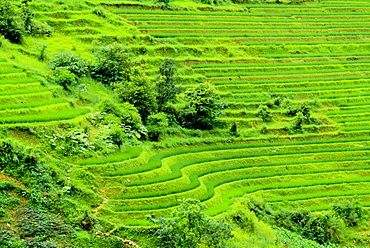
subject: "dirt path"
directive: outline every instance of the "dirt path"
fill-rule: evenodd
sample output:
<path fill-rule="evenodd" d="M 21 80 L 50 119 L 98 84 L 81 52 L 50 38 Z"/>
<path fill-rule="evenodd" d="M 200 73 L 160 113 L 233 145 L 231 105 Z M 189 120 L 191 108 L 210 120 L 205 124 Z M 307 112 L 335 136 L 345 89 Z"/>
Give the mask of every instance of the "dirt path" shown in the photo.
<path fill-rule="evenodd" d="M 106 204 L 108 201 L 108 199 L 106 198 L 104 198 L 103 202 L 93 210 L 93 214 L 96 216 L 97 216 L 99 209 L 103 207 L 105 203 Z"/>
<path fill-rule="evenodd" d="M 113 225 L 115 226 L 110 230 L 105 233 L 100 232 L 96 232 L 96 235 L 102 237 L 113 237 L 118 239 L 122 242 L 123 242 L 125 247 L 129 247 L 140 248 L 139 246 L 132 241 L 123 239 L 122 238 L 111 234 L 112 233 L 117 229 L 117 225 Z M 93 210 L 93 215 L 96 217 L 100 208 L 101 208 L 108 202 L 108 198 L 104 198 L 103 202 Z"/>

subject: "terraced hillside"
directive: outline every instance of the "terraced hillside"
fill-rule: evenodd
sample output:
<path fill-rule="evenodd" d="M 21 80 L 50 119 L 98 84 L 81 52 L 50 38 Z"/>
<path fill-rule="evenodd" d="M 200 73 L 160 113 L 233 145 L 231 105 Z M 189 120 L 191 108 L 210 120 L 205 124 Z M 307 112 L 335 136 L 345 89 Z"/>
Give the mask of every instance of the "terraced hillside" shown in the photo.
<path fill-rule="evenodd" d="M 81 106 L 73 106 L 74 102 L 58 96 L 62 89 L 58 86 L 46 86 L 43 78 L 34 76 L 29 72 L 24 69 L 16 67 L 10 62 L 5 59 L 0 59 L 0 107 L 0 122 L 2 126 L 19 126 L 26 123 L 29 125 L 40 125 L 51 124 L 65 120 L 70 120 L 90 112 L 90 108 Z"/>
<path fill-rule="evenodd" d="M 51 173 L 42 167 L 43 176 L 55 184 L 45 195 L 36 187 L 42 202 L 47 195 L 55 208 L 49 211 L 59 214 L 78 230 L 77 245 L 95 244 L 90 247 L 102 247 L 109 243 L 133 240 L 140 245 L 140 237 L 148 238 L 142 243 L 153 245 L 155 227 L 148 220 L 148 216 L 155 218 L 170 216 L 183 198 L 197 198 L 207 207 L 206 212 L 209 216 L 225 218 L 227 212 L 249 199 L 261 199 L 272 209 L 305 209 L 320 213 L 331 208 L 333 203 L 359 202 L 363 207 L 370 209 L 370 70 L 370 3 L 362 0 L 322 0 L 315 2 L 250 4 L 226 6 L 180 7 L 174 4 L 168 7 L 150 2 L 89 0 L 64 6 L 60 1 L 45 2 L 41 0 L 31 2 L 36 19 L 50 26 L 55 31 L 51 37 L 27 37 L 24 46 L 3 42 L 2 46 L 17 53 L 19 63 L 0 53 L 0 127 L 20 128 L 20 132 L 4 132 L 4 137 L 8 135 L 24 144 L 33 138 L 39 141 L 29 145 L 45 151 L 44 160 L 50 162 Z M 149 79 L 158 78 L 158 68 L 165 58 L 174 58 L 178 69 L 177 82 L 185 91 L 207 81 L 213 86 L 226 104 L 225 114 L 220 118 L 220 126 L 213 130 L 189 130 L 179 126 L 170 126 L 158 142 L 143 140 L 145 128 L 134 106 L 121 104 L 109 85 L 103 85 L 91 78 L 88 69 L 67 91 L 46 79 L 48 74 L 47 64 L 39 59 L 40 45 L 45 43 L 47 61 L 58 52 L 70 52 L 82 57 L 90 69 L 95 66 L 94 51 L 115 42 L 124 44 L 127 53 Z M 21 56 L 28 56 L 38 64 L 22 67 Z M 126 143 L 115 144 L 112 137 L 126 139 Z M 144 130 L 142 134 L 130 127 L 136 124 Z M 123 123 L 124 118 L 141 123 Z M 40 126 L 40 132 L 45 138 L 34 135 Z M 244 244 L 244 235 L 237 242 Z M 275 238 L 265 238 L 274 244 Z M 21 140 L 25 134 L 29 139 Z"/>
<path fill-rule="evenodd" d="M 109 200 L 99 211 L 99 215 L 119 224 L 124 220 L 125 225 L 147 225 L 145 215 L 163 216 L 172 211 L 181 198 L 196 197 L 208 206 L 207 213 L 217 215 L 228 209 L 236 197 L 262 196 L 270 205 L 282 206 L 307 207 L 313 211 L 328 209 L 331 203 L 356 200 L 369 207 L 369 123 L 370 95 L 369 90 L 370 4 L 363 1 L 321 1 L 317 3 L 298 5 L 245 5 L 245 11 L 234 12 L 216 11 L 184 11 L 128 9 L 107 4 L 112 13 L 119 15 L 146 35 L 153 36 L 152 45 L 143 50 L 142 46 L 132 45 L 131 50 L 150 60 L 155 60 L 155 56 L 172 57 L 187 67 L 181 71 L 181 84 L 188 88 L 196 84 L 196 79 L 204 78 L 213 84 L 228 104 L 223 121 L 228 125 L 237 122 L 242 139 L 234 144 L 217 144 L 193 148 L 181 148 L 161 151 L 147 159 L 144 153 L 136 159 L 120 163 L 90 166 L 86 169 L 103 182 L 99 187 L 103 196 Z M 312 116 L 319 122 L 303 126 L 301 134 L 289 133 L 287 126 L 293 121 L 293 117 L 286 115 L 287 109 L 277 104 L 271 107 L 272 122 L 264 122 L 257 114 L 258 105 L 268 104 L 278 99 L 287 99 L 294 104 L 313 104 Z M 261 127 L 265 126 L 264 134 L 259 134 Z"/>

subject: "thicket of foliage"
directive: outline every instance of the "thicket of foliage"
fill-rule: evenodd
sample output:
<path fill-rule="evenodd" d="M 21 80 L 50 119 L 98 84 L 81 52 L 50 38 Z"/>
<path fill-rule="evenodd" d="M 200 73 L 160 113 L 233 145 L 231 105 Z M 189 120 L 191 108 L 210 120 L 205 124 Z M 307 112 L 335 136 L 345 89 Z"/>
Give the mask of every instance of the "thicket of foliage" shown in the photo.
<path fill-rule="evenodd" d="M 45 24 L 41 24 L 34 20 L 34 17 L 28 3 L 31 0 L 26 0 L 21 2 L 20 6 L 15 5 L 12 1 L 6 0 L 0 1 L 0 34 L 10 41 L 16 43 L 20 43 L 22 39 L 23 35 L 32 35 L 37 36 L 50 35 L 51 31 L 49 27 Z"/>
<path fill-rule="evenodd" d="M 186 128 L 208 130 L 213 128 L 218 125 L 217 117 L 223 114 L 222 110 L 225 106 L 216 92 L 209 84 L 204 83 L 192 89 L 188 89 L 184 94 L 183 99 L 184 107 L 176 109 L 169 104 L 177 102 L 182 91 L 182 86 L 176 86 L 176 78 L 177 68 L 173 59 L 165 59 L 159 68 L 158 75 L 154 81 L 149 79 L 142 71 L 145 65 L 133 63 L 125 48 L 121 44 L 113 43 L 114 44 L 99 48 L 95 55 L 96 59 L 96 63 L 89 63 L 85 60 L 81 59 L 79 55 L 75 55 L 70 53 L 62 53 L 56 54 L 54 58 L 49 61 L 49 67 L 53 72 L 54 81 L 67 89 L 72 85 L 77 83 L 77 78 L 89 75 L 102 83 L 110 85 L 118 97 L 123 103 L 127 102 L 133 105 L 138 111 L 145 125 L 149 116 L 164 113 L 167 119 L 171 119 L 173 123 L 177 123 Z M 153 131 L 152 140 L 158 140 L 158 132 L 153 130 L 154 126 L 164 128 L 163 124 L 155 125 L 153 117 L 149 125 Z"/>
<path fill-rule="evenodd" d="M 220 99 L 220 97 L 215 91 L 209 84 L 203 83 L 193 89 L 189 89 L 185 94 L 185 99 L 186 103 L 184 108 L 182 112 L 180 113 L 181 117 L 181 121 L 182 125 L 188 128 L 200 129 L 204 130 L 211 129 L 217 125 L 217 117 L 221 115 L 224 107 L 224 103 Z"/>
<path fill-rule="evenodd" d="M 156 226 L 147 228 L 148 222 L 131 216 L 144 216 L 141 212 L 130 209 L 151 209 L 168 211 L 167 207 L 176 205 L 179 198 L 193 194 L 213 206 L 222 200 L 212 197 L 221 194 L 225 197 L 220 209 L 224 211 L 229 197 L 242 194 L 250 186 L 257 190 L 259 186 L 244 180 L 244 169 L 257 172 L 250 175 L 257 184 L 260 177 L 284 175 L 261 167 L 266 165 L 273 170 L 280 165 L 284 172 L 291 170 L 288 157 L 303 155 L 296 168 L 303 164 L 307 151 L 314 151 L 306 159 L 315 163 L 323 157 L 326 162 L 339 165 L 347 155 L 333 142 L 328 146 L 311 142 L 321 138 L 321 134 L 305 135 L 308 129 L 316 131 L 321 123 L 322 112 L 316 112 L 317 102 L 307 100 L 314 91 L 313 87 L 301 92 L 299 83 L 286 84 L 268 79 L 279 94 L 268 97 L 266 93 L 275 90 L 263 86 L 263 79 L 248 89 L 233 78 L 217 81 L 217 90 L 191 73 L 218 71 L 227 75 L 227 71 L 237 71 L 233 55 L 248 58 L 248 64 L 257 53 L 248 53 L 253 46 L 263 50 L 263 44 L 231 48 L 217 39 L 217 47 L 203 45 L 208 39 L 199 32 L 194 35 L 200 40 L 187 37 L 172 40 L 155 38 L 148 34 L 139 34 L 141 27 L 151 25 L 152 21 L 138 23 L 135 35 L 123 38 L 112 30 L 97 36 L 98 42 L 89 42 L 106 24 L 88 18 L 97 17 L 112 25 L 124 24 L 122 19 L 109 12 L 94 1 L 84 2 L 73 1 L 48 3 L 40 0 L 37 13 L 53 25 L 66 27 L 60 35 L 77 34 L 70 52 L 57 53 L 49 62 L 50 80 L 66 89 L 44 82 L 39 85 L 51 88 L 46 94 L 64 98 L 51 100 L 47 106 L 40 102 L 35 104 L 17 99 L 17 104 L 4 105 L 1 114 L 23 113 L 22 107 L 34 106 L 30 112 L 47 113 L 62 109 L 71 110 L 83 106 L 87 111 L 72 120 L 36 125 L 21 122 L 26 127 L 10 129 L 8 134 L 43 149 L 44 155 L 7 140 L 0 144 L 0 176 L 15 178 L 20 186 L 10 183 L 0 183 L 0 247 L 124 247 L 122 238 L 132 238 L 139 244 L 161 247 L 274 247 L 280 245 L 287 247 L 337 247 L 341 244 L 366 244 L 366 238 L 354 237 L 354 231 L 367 229 L 368 213 L 359 203 L 335 205 L 330 210 L 314 213 L 304 210 L 271 209 L 266 203 L 252 200 L 243 205 L 234 206 L 213 219 L 204 214 L 205 207 L 197 200 L 186 200 L 169 216 L 151 220 Z M 25 35 L 40 36 L 50 34 L 42 26 L 38 26 L 27 0 L 18 6 L 12 1 L 1 1 L 0 6 L 0 32 L 12 42 L 21 43 Z M 46 60 L 45 51 L 47 44 L 37 48 L 31 37 L 24 47 L 4 41 L 3 47 L 12 46 L 20 55 L 17 59 L 29 56 L 39 63 Z M 259 57 L 259 62 L 275 58 L 283 64 L 291 58 L 284 58 L 296 45 L 285 44 L 280 46 L 271 45 L 268 49 L 275 49 L 274 57 Z M 232 0 L 195 0 L 195 8 L 216 10 Z M 225 118 L 225 124 L 218 122 L 225 106 L 217 92 L 226 88 L 229 92 L 223 96 L 234 105 Z M 356 143 L 348 148 L 358 153 L 359 170 L 366 167 L 366 147 Z M 363 86 L 355 99 L 350 99 L 347 103 L 354 103 L 361 98 L 362 106 L 367 106 L 365 90 L 368 81 L 359 81 Z M 189 20 L 202 13 L 227 21 L 226 12 L 193 11 Z M 242 11 L 259 12 L 255 16 L 265 16 L 264 11 L 272 12 L 276 6 L 258 6 L 255 10 L 249 6 Z M 323 81 L 319 83 L 325 87 L 317 101 L 326 103 L 324 97 L 331 85 L 340 86 L 338 82 Z M 279 0 L 264 1 L 234 0 L 243 3 L 298 3 L 302 1 Z M 32 72 L 14 68 L 14 74 L 24 74 L 31 88 L 40 82 L 28 80 Z M 259 76 L 259 70 L 273 74 L 274 65 L 247 69 Z M 157 0 L 162 6 L 145 4 L 156 9 L 171 8 L 171 0 Z M 235 147 L 246 142 L 245 151 L 222 146 L 235 141 Z M 293 64 L 309 68 L 310 63 L 293 63 L 288 67 L 298 73 L 300 69 Z M 324 59 L 308 52 L 302 61 Z M 194 53 L 203 55 L 203 51 L 208 55 L 193 61 L 187 57 Z M 347 137 L 355 133 L 343 134 L 337 129 L 332 137 Z M 220 68 L 201 67 L 213 61 L 219 64 Z M 301 39 L 297 34 L 304 29 L 298 24 L 299 30 L 290 39 Z M 182 68 L 180 62 L 199 66 Z M 128 46 L 117 43 L 108 44 L 114 40 L 127 42 Z M 289 87 L 295 87 L 296 97 L 291 96 Z M 325 158 L 327 151 L 341 153 L 338 157 L 332 153 Z M 210 150 L 205 149 L 213 142 L 219 142 Z M 81 5 L 92 5 L 96 9 L 82 8 Z M 282 32 L 273 39 L 286 38 Z M 344 59 L 337 54 L 329 60 Z M 183 151 L 176 148 L 177 144 L 184 144 Z M 350 168 L 351 159 L 344 167 L 344 171 Z M 249 15 L 241 11 L 236 18 Z M 149 15 L 149 10 L 134 10 Z M 5 126 L 0 135 L 8 135 Z M 173 172 L 167 175 L 161 174 L 167 169 Z M 258 29 L 259 37 L 267 30 Z M 224 60 L 231 63 L 222 69 Z M 338 39 L 335 49 L 342 48 Z M 323 167 L 337 171 L 342 168 Z M 312 170 L 301 166 L 305 173 Z M 164 57 L 178 57 L 178 61 Z M 238 98 L 235 102 L 229 100 L 234 96 Z M 157 149 L 170 148 L 161 153 Z M 355 113 L 355 108 L 344 108 Z M 347 90 L 337 87 L 339 93 Z M 5 61 L 14 56 L 7 54 Z M 141 227 L 125 227 L 137 224 Z M 52 50 L 59 46 L 51 44 Z M 105 44 L 99 48 L 94 44 Z M 331 137 L 323 133 L 322 138 Z M 294 145 L 303 143 L 302 148 Z"/>
<path fill-rule="evenodd" d="M 181 202 L 181 204 L 172 215 L 172 218 L 167 219 L 163 218 L 157 219 L 151 219 L 151 221 L 160 226 L 154 234 L 157 238 L 159 247 L 178 248 L 192 248 L 201 247 L 202 245 L 206 245 L 206 247 L 219 247 L 227 241 L 227 239 L 234 237 L 231 232 L 232 230 L 230 226 L 222 221 L 212 219 L 204 214 L 205 206 L 198 201 L 200 200 L 188 199 Z"/>
<path fill-rule="evenodd" d="M 275 210 L 268 207 L 265 202 L 253 198 L 246 202 L 246 206 L 250 211 L 254 212 L 256 216 L 269 223 L 296 233 L 305 238 L 316 242 L 319 244 L 335 244 L 344 243 L 349 240 L 354 239 L 360 244 L 366 240 L 355 236 L 349 228 L 354 226 L 358 226 L 361 224 L 367 225 L 366 222 L 368 220 L 369 214 L 368 210 L 356 203 L 338 204 L 332 205 L 331 209 L 325 212 L 319 213 L 313 213 L 303 209 L 294 211 L 284 210 Z"/>

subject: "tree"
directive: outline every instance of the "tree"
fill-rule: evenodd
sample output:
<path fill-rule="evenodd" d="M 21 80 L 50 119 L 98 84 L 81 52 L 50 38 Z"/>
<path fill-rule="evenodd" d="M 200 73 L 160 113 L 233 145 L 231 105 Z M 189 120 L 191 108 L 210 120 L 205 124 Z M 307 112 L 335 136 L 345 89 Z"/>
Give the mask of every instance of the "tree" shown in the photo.
<path fill-rule="evenodd" d="M 33 33 L 34 25 L 33 21 L 34 15 L 31 10 L 30 8 L 27 0 L 23 1 L 22 0 L 21 9 L 21 17 L 23 21 L 23 28 L 26 33 L 31 34 Z"/>
<path fill-rule="evenodd" d="M 368 219 L 369 215 L 369 211 L 362 207 L 358 201 L 354 203 L 340 204 L 332 206 L 332 209 L 338 217 L 339 216 L 345 222 L 346 226 L 353 227 L 358 226 L 361 224 L 365 223 Z"/>
<path fill-rule="evenodd" d="M 294 132 L 303 132 L 303 126 L 306 122 L 307 124 L 307 117 L 306 117 L 301 113 L 303 112 L 297 112 L 297 113 L 292 122 L 290 129 Z"/>
<path fill-rule="evenodd" d="M 117 43 L 113 43 L 105 47 L 100 48 L 95 54 L 97 60 L 97 64 L 93 68 L 91 73 L 94 78 L 103 83 L 107 84 L 111 84 L 121 82 L 122 80 L 129 81 L 132 74 L 131 69 L 132 71 L 133 64 L 130 57 L 127 53 L 123 45 Z"/>
<path fill-rule="evenodd" d="M 175 99 L 177 94 L 181 91 L 182 87 L 177 87 L 175 86 L 176 82 L 176 78 L 175 75 L 177 71 L 177 67 L 175 65 L 175 61 L 172 59 L 168 59 L 166 58 L 164 62 L 162 64 L 158 71 L 160 75 L 157 80 L 156 85 L 156 98 L 159 112 L 162 112 L 168 102 Z"/>
<path fill-rule="evenodd" d="M 65 53 L 60 52 L 56 54 L 52 60 L 50 60 L 49 64 L 49 69 L 53 70 L 54 72 L 64 70 L 68 71 L 74 74 L 78 77 L 83 77 L 81 76 L 87 75 L 86 74 L 88 70 L 88 63 L 78 55 L 75 55 L 69 52 Z"/>
<path fill-rule="evenodd" d="M 125 80 L 119 83 L 114 83 L 114 90 L 119 97 L 123 102 L 127 102 L 133 104 L 137 108 L 140 115 L 145 123 L 148 116 L 156 112 L 156 106 L 154 86 L 150 80 L 140 73 L 136 71 L 135 75 L 130 76 L 129 80 Z"/>
<path fill-rule="evenodd" d="M 261 118 L 263 121 L 264 122 L 270 122 L 272 120 L 272 116 L 271 113 L 266 105 L 260 105 L 257 111 L 257 112 L 256 116 Z"/>
<path fill-rule="evenodd" d="M 163 130 L 169 126 L 169 122 L 167 117 L 165 113 L 161 112 L 153 115 L 150 115 L 147 120 L 148 136 L 148 138 L 152 141 L 158 141 L 161 134 L 162 132 L 163 134 Z"/>
<path fill-rule="evenodd" d="M 216 247 L 221 244 L 227 239 L 233 237 L 231 231 L 231 227 L 227 224 L 219 220 L 214 220 L 208 217 L 203 211 L 205 207 L 199 200 L 193 199 L 188 199 L 181 202 L 181 205 L 175 210 L 171 219 L 160 218 L 159 220 L 151 219 L 151 221 L 159 225 L 159 227 L 155 234 L 158 239 L 159 246 L 164 248 L 168 247 L 175 248 L 197 248 L 201 244 L 207 245 L 209 247 Z"/>
<path fill-rule="evenodd" d="M 4 35 L 5 38 L 14 43 L 20 43 L 21 41 L 23 32 L 21 23 L 19 19 L 18 17 L 17 19 L 17 13 L 15 10 L 15 8 L 11 2 L 7 0 L 0 2 L 0 34 Z"/>
<path fill-rule="evenodd" d="M 217 124 L 216 118 L 222 114 L 222 110 L 224 107 L 224 103 L 220 101 L 220 97 L 211 86 L 207 83 L 203 83 L 193 89 L 188 90 L 185 94 L 186 104 L 181 117 L 181 121 L 183 126 L 189 128 L 200 129 L 204 130 L 211 129 Z"/>

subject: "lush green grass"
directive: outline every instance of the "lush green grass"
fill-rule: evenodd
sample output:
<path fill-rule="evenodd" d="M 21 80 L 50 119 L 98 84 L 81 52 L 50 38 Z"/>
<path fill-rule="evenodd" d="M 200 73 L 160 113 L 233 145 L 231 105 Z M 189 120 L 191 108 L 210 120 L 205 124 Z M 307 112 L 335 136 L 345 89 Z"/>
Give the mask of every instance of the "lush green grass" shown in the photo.
<path fill-rule="evenodd" d="M 3 124 L 22 123 L 45 122 L 62 120 L 66 120 L 74 118 L 78 116 L 86 114 L 90 112 L 92 110 L 89 108 L 76 108 L 72 109 L 66 110 L 55 112 L 47 114 L 23 116 L 19 116 L 0 118 L 0 123 Z"/>
<path fill-rule="evenodd" d="M 368 141 L 369 139 L 365 137 L 358 137 L 360 138 L 340 139 L 318 140 L 296 141 L 292 141 L 288 143 L 284 142 L 262 143 L 239 144 L 221 145 L 204 147 L 194 148 L 183 150 L 176 150 L 167 152 L 159 153 L 149 159 L 149 160 L 144 166 L 140 167 L 123 170 L 112 173 L 108 172 L 103 175 L 107 176 L 112 176 L 136 174 L 135 173 L 149 171 L 158 168 L 162 167 L 162 160 L 169 157 L 177 155 L 186 154 L 197 152 L 206 152 L 222 150 L 224 151 L 231 150 L 251 148 L 269 147 L 290 146 L 299 145 L 322 144 L 341 143 L 365 141 Z M 214 160 L 218 160 L 215 157 Z"/>
<path fill-rule="evenodd" d="M 113 163 L 135 158 L 139 156 L 143 150 L 143 148 L 141 147 L 130 147 L 132 148 L 125 149 L 117 153 L 110 155 L 106 157 L 98 158 L 90 158 L 83 160 L 78 161 L 77 164 L 80 165 L 100 164 Z"/>
<path fill-rule="evenodd" d="M 269 92 L 292 97 L 297 95 L 320 96 L 321 102 L 327 104 L 335 104 L 334 100 L 343 101 L 348 98 L 355 102 L 362 97 L 367 97 L 368 83 L 363 74 L 368 66 L 366 53 L 355 52 L 354 47 L 347 46 L 347 39 L 352 40 L 351 45 L 365 51 L 368 44 L 359 36 L 367 36 L 367 19 L 361 19 L 366 13 L 342 11 L 326 13 L 315 12 L 316 6 L 289 6 L 288 9 L 305 11 L 287 14 L 282 6 L 250 5 L 251 13 L 239 13 L 231 15 L 227 12 L 207 12 L 135 10 L 113 9 L 113 13 L 121 15 L 142 31 L 158 38 L 164 38 L 168 41 L 174 40 L 174 46 L 161 49 L 172 56 L 186 49 L 197 57 L 197 51 L 204 50 L 212 61 L 211 53 L 206 50 L 207 42 L 215 41 L 219 51 L 213 50 L 215 54 L 220 53 L 227 60 L 227 53 L 239 53 L 241 57 L 247 54 L 277 59 L 262 61 L 252 57 L 245 62 L 222 63 L 221 59 L 217 64 L 197 62 L 191 66 L 191 70 L 182 70 L 183 74 L 199 73 L 209 77 L 227 101 L 255 106 L 269 99 L 261 92 Z M 275 183 L 274 186 L 256 185 L 241 190 L 236 186 L 239 181 L 246 182 L 254 177 L 267 179 L 277 177 L 305 175 L 309 176 L 340 173 L 347 171 L 366 171 L 366 164 L 369 159 L 366 154 L 367 147 L 348 148 L 343 142 L 343 148 L 330 146 L 331 142 L 315 141 L 311 144 L 324 144 L 322 148 L 303 147 L 311 141 L 265 144 L 259 147 L 282 149 L 287 144 L 298 147 L 302 145 L 301 149 L 270 152 L 247 153 L 257 144 L 233 145 L 170 151 L 154 155 L 145 165 L 102 173 L 105 180 L 115 182 L 124 181 L 125 193 L 110 194 L 111 198 L 118 199 L 109 203 L 109 209 L 118 212 L 126 212 L 135 216 L 153 211 L 170 209 L 179 203 L 175 200 L 184 197 L 195 196 L 214 208 L 212 214 L 224 212 L 232 202 L 233 197 L 280 186 L 284 189 L 284 183 Z M 299 166 L 323 164 L 323 169 L 288 170 L 283 172 L 271 171 L 267 169 L 294 165 Z M 218 38 L 246 38 L 252 41 L 244 44 L 245 50 L 239 46 L 221 47 L 228 40 Z M 355 179 L 346 178 L 339 180 L 321 179 L 311 182 L 313 185 L 330 184 L 360 180 L 360 176 Z M 212 202 L 220 202 L 220 195 L 214 192 L 226 187 L 224 203 L 217 207 Z M 255 113 L 252 107 L 244 112 L 235 108 L 236 114 L 248 115 Z M 276 162 L 246 162 L 263 157 Z M 219 151 L 219 155 L 204 157 L 198 154 Z M 283 159 L 301 156 L 301 160 L 290 163 Z M 362 114 L 366 111 L 350 110 L 342 114 Z M 340 164 L 358 163 L 357 167 L 340 167 Z M 338 39 L 323 42 L 315 39 L 337 37 Z M 246 149 L 246 153 L 230 153 L 238 149 Z M 253 167 L 257 174 L 247 174 Z M 265 168 L 266 172 L 258 173 L 258 168 Z M 197 47 L 191 47 L 187 44 L 202 44 Z M 289 19 L 289 14 L 295 15 L 297 19 Z M 298 187 L 309 186 L 308 181 Z M 285 24 L 296 24 L 288 29 Z M 287 182 L 285 187 L 295 187 Z M 183 42 L 183 48 L 179 45 L 176 41 Z M 288 30 L 298 33 L 283 33 Z M 269 42 L 268 37 L 277 39 Z M 253 13 L 257 8 L 260 13 Z M 254 38 L 262 40 L 253 42 Z M 149 55 L 155 51 L 148 50 Z M 331 111 L 330 117 L 336 113 Z M 331 5 L 335 8 L 341 5 Z M 155 52 L 162 52 L 160 48 Z M 222 167 L 222 163 L 229 164 Z M 339 117 L 341 111 L 337 110 Z M 243 30 L 246 34 L 239 33 Z M 191 60 L 186 61 L 191 64 Z"/>
<path fill-rule="evenodd" d="M 31 102 L 14 104 L 0 105 L 0 110 L 12 110 L 24 108 L 33 108 L 42 106 L 56 104 L 61 103 L 65 103 L 68 101 L 64 98 L 56 98 L 47 101 L 43 101 Z"/>
<path fill-rule="evenodd" d="M 226 11 L 148 10 L 137 9 L 131 5 L 107 4 L 112 10 L 100 16 L 85 7 L 86 3 L 75 2 L 72 9 L 60 9 L 35 2 L 39 9 L 36 15 L 55 29 L 55 36 L 46 38 L 48 58 L 60 51 L 72 51 L 92 60 L 91 51 L 98 46 L 117 41 L 124 42 L 135 63 L 146 61 L 148 66 L 144 71 L 154 79 L 161 61 L 167 57 L 176 59 L 178 66 L 191 65 L 179 71 L 179 81 L 185 88 L 192 87 L 205 78 L 214 85 L 225 101 L 231 103 L 224 120 L 230 123 L 237 120 L 245 123 L 243 127 L 238 126 L 241 137 L 227 137 L 226 126 L 219 139 L 230 143 L 177 147 L 166 140 L 152 147 L 172 147 L 166 150 L 152 149 L 146 154 L 141 147 L 132 147 L 109 156 L 79 160 L 71 165 L 91 176 L 91 189 L 108 199 L 97 215 L 120 225 L 130 218 L 131 224 L 144 223 L 145 214 L 161 214 L 171 212 L 181 198 L 196 197 L 208 205 L 208 213 L 214 215 L 227 211 L 235 198 L 257 194 L 267 198 L 271 205 L 287 202 L 302 202 L 307 199 L 323 208 L 330 199 L 343 199 L 361 195 L 365 205 L 370 190 L 353 188 L 349 191 L 340 191 L 340 184 L 369 182 L 369 119 L 366 115 L 370 105 L 368 68 L 370 63 L 369 42 L 369 5 L 351 1 L 346 4 L 325 2 L 296 5 L 277 4 L 245 5 L 248 9 L 236 12 Z M 0 123 L 9 124 L 53 122 L 60 127 L 63 120 L 69 120 L 90 112 L 90 108 L 84 107 L 83 94 L 80 101 L 69 101 L 39 84 L 42 80 L 30 77 L 29 72 L 9 66 L 6 61 L 0 59 L 0 92 L 1 112 L 11 116 L 0 118 Z M 265 124 L 269 130 L 281 132 L 294 118 L 284 116 L 285 109 L 276 107 L 270 109 L 275 119 L 270 123 L 264 123 L 255 115 L 259 104 L 271 101 L 270 93 L 283 96 L 294 104 L 317 100 L 319 106 L 312 109 L 313 115 L 323 121 L 322 126 L 318 125 L 316 133 L 288 134 L 284 137 L 261 134 L 258 130 Z M 38 39 L 31 37 L 22 53 L 32 55 L 35 62 L 39 51 L 34 43 Z M 316 192 L 313 187 L 338 185 L 338 189 L 328 192 Z M 207 141 L 199 137 L 196 142 L 182 133 L 184 140 L 177 143 L 199 144 Z M 104 97 L 98 94 L 86 98 L 91 105 L 98 104 Z M 272 196 L 268 194 L 276 190 L 291 190 L 292 194 Z M 53 105 L 68 107 L 68 110 L 58 111 Z M 55 42 L 59 36 L 66 37 L 66 42 Z M 300 193 L 292 191 L 299 188 L 308 190 Z M 82 120 L 84 129 L 90 124 Z M 191 135 L 198 135 L 195 130 Z"/>

